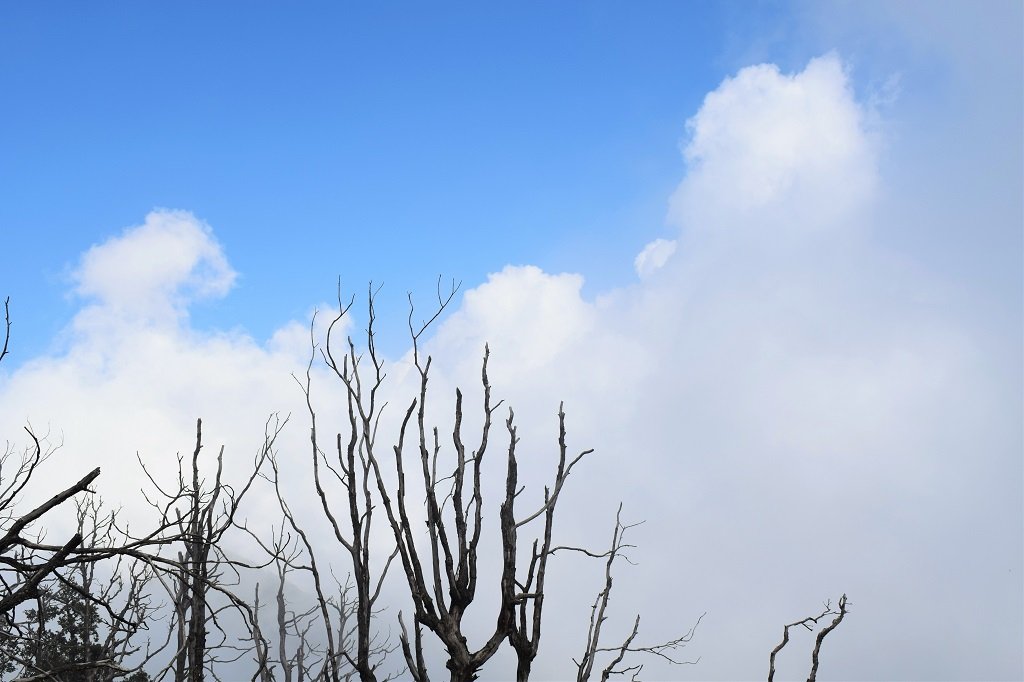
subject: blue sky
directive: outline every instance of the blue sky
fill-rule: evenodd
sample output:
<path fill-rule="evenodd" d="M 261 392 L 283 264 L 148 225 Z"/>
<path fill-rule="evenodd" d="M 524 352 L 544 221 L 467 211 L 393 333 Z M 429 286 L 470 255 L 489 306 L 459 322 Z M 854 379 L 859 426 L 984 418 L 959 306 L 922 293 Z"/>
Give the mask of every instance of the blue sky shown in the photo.
<path fill-rule="evenodd" d="M 598 449 L 565 516 L 565 539 L 602 546 L 616 500 L 645 524 L 637 534 L 639 574 L 621 579 L 622 603 L 643 609 L 653 639 L 708 612 L 692 648 L 699 667 L 649 669 L 664 679 L 759 679 L 779 628 L 847 590 L 856 611 L 830 641 L 828 679 L 1020 679 L 1024 517 L 1022 506 L 1024 122 L 1022 8 L 1013 2 L 717 3 L 336 4 L 6 5 L 0 10 L 0 290 L 12 300 L 13 350 L 0 369 L 0 430 L 14 441 L 26 420 L 63 436 L 63 463 L 104 466 L 105 496 L 132 509 L 119 495 L 142 484 L 126 462 L 187 450 L 196 416 L 243 469 L 271 411 L 295 414 L 281 448 L 301 452 L 306 429 L 291 373 L 304 368 L 311 311 L 332 300 L 338 276 L 347 293 L 383 281 L 378 318 L 397 400 L 409 388 L 404 330 L 406 290 L 426 305 L 438 276 L 461 281 L 463 293 L 429 338 L 439 397 L 477 381 L 482 343 L 490 341 L 495 387 L 518 409 L 524 441 L 546 443 L 553 410 L 565 399 L 573 437 Z M 542 651 L 538 670 L 558 679 L 581 637 L 569 615 L 589 605 L 591 584 L 569 578 L 550 631 L 569 633 Z M 536 491 L 551 471 L 533 460 L 523 463 L 523 480 Z M 300 500 L 306 483 L 297 472 L 291 490 Z"/>
<path fill-rule="evenodd" d="M 304 12 L 284 12 L 270 5 L 160 10 L 155 7 L 64 8 L 59 13 L 9 7 L 3 29 L 4 147 L 3 185 L 10 188 L 1 221 L 18 242 L 10 253 L 48 251 L 46 277 L 13 291 L 25 328 L 41 294 L 49 307 L 58 304 L 66 287 L 58 275 L 86 246 L 135 222 L 152 207 L 187 208 L 213 225 L 244 277 L 233 302 L 214 316 L 265 334 L 286 315 L 330 294 L 336 275 L 357 287 L 372 278 L 397 291 L 430 288 L 437 274 L 473 282 L 507 261 L 573 270 L 596 259 L 610 284 L 630 276 L 629 264 L 611 255 L 621 249 L 638 249 L 662 224 L 665 196 L 682 171 L 677 149 L 684 121 L 726 69 L 725 48 L 712 42 L 735 9 L 667 4 L 643 16 L 602 5 L 515 5 L 485 9 L 470 4 L 445 8 L 309 6 Z M 48 312 L 37 317 L 51 334 L 58 321 Z"/>
<path fill-rule="evenodd" d="M 955 64 L 925 41 L 915 43 L 893 30 L 860 31 L 849 15 L 786 3 L 648 3 L 641 12 L 613 3 L 465 5 L 423 8 L 398 3 L 377 8 L 314 4 L 289 12 L 269 4 L 200 6 L 7 7 L 0 27 L 3 93 L 0 181 L 7 190 L 0 217 L 9 244 L 3 264 L 16 305 L 22 342 L 38 348 L 68 321 L 74 309 L 63 274 L 85 248 L 137 222 L 152 207 L 185 208 L 211 224 L 243 276 L 229 303 L 197 307 L 192 314 L 202 327 L 242 325 L 259 337 L 329 294 L 336 276 L 352 287 L 381 280 L 399 300 L 406 290 L 430 290 L 437 275 L 473 283 L 506 263 L 533 263 L 552 271 L 586 272 L 590 292 L 625 283 L 632 275 L 629 258 L 622 258 L 665 230 L 665 197 L 683 174 L 684 123 L 724 75 L 765 59 L 791 70 L 829 49 L 843 49 L 860 93 L 880 88 L 895 72 L 902 76 L 904 102 L 924 108 L 951 104 Z M 998 243 L 978 260 L 1014 252 Z"/>

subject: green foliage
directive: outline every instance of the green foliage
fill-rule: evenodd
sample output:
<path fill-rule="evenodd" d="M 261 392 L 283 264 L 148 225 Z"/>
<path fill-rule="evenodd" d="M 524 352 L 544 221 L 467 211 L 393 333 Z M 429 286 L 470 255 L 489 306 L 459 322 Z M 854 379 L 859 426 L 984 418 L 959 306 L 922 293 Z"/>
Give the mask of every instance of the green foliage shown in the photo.
<path fill-rule="evenodd" d="M 63 583 L 59 588 L 42 590 L 35 609 L 27 609 L 20 628 L 22 636 L 16 636 L 13 630 L 6 630 L 0 643 L 0 670 L 6 678 L 13 673 L 29 676 L 44 671 L 50 673 L 46 679 L 62 682 L 107 682 L 115 679 L 130 682 L 149 682 L 150 676 L 143 670 L 126 675 L 120 670 L 114 657 L 100 637 L 101 619 L 96 605 L 82 596 L 77 590 Z M 104 665 L 104 661 L 115 665 Z"/>

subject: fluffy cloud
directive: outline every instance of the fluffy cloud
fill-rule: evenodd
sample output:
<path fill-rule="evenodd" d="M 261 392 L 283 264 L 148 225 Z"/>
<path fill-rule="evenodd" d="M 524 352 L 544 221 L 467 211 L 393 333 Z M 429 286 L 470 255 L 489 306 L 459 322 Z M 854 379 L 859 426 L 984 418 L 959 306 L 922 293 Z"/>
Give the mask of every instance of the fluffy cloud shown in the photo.
<path fill-rule="evenodd" d="M 1020 646 L 944 626 L 950 614 L 931 594 L 1002 567 L 989 599 L 1006 599 L 1001 623 L 1020 635 L 1020 622 L 1004 619 L 1021 600 L 1012 571 L 1019 562 L 1019 541 L 1005 542 L 1019 526 L 1019 483 L 996 475 L 1015 461 L 1014 385 L 986 353 L 992 334 L 931 304 L 949 286 L 924 272 L 913 261 L 872 244 L 869 235 L 903 227 L 878 215 L 873 203 L 879 179 L 875 133 L 838 57 L 828 54 L 789 76 L 770 64 L 745 68 L 710 94 L 689 124 L 688 173 L 672 197 L 669 217 L 681 230 L 674 242 L 653 242 L 636 261 L 641 278 L 660 262 L 657 276 L 589 302 L 579 297 L 579 278 L 511 268 L 466 295 L 465 304 L 438 331 L 439 368 L 455 369 L 459 382 L 473 382 L 472 367 L 457 364 L 488 339 L 496 358 L 509 352 L 511 370 L 495 383 L 514 406 L 526 405 L 529 424 L 540 424 L 561 398 L 566 400 L 574 442 L 599 449 L 578 480 L 577 516 L 561 519 L 566 536 L 602 542 L 595 520 L 621 499 L 634 517 L 648 519 L 638 552 L 645 577 L 622 575 L 620 598 L 647 615 L 648 633 L 674 631 L 706 607 L 711 613 L 693 652 L 704 656 L 695 676 L 743 680 L 760 674 L 781 622 L 846 589 L 862 622 L 829 643 L 832 665 L 852 677 L 870 679 L 978 674 L 955 654 L 967 640 L 989 660 Z M 537 664 L 551 676 L 563 675 L 564 648 L 543 650 Z M 587 592 L 578 582 L 561 594 L 570 613 L 585 613 Z M 960 595 L 956 618 L 966 623 L 985 618 L 986 608 Z M 542 460 L 525 463 L 523 479 L 536 488 L 549 475 Z M 551 434 L 528 426 L 521 431 L 540 445 Z M 948 537 L 943 530 L 974 525 L 978 533 Z M 1013 676 L 1011 663 L 991 667 L 991 676 Z M 574 618 L 557 618 L 559 631 L 570 632 Z M 983 571 L 961 549 L 985 558 Z M 1001 509 L 999 521 L 981 507 Z M 675 241 L 685 247 L 668 259 Z M 667 591 L 642 585 L 677 586 Z M 900 640 L 902 654 L 888 647 Z"/>
<path fill-rule="evenodd" d="M 133 513 L 140 512 L 141 499 L 125 491 L 138 490 L 144 482 L 135 455 L 140 454 L 161 481 L 175 474 L 175 454 L 191 451 L 196 418 L 205 418 L 208 447 L 230 442 L 225 454 L 229 470 L 243 470 L 260 443 L 266 418 L 275 411 L 285 415 L 301 406 L 290 374 L 301 369 L 309 353 L 309 332 L 288 324 L 265 346 L 238 332 L 199 333 L 187 325 L 188 306 L 195 300 L 227 294 L 236 276 L 210 227 L 185 211 L 150 212 L 145 222 L 88 249 L 74 271 L 75 293 L 89 300 L 75 316 L 66 335 L 68 348 L 62 355 L 36 357 L 15 370 L 0 388 L 6 409 L 0 420 L 4 434 L 17 434 L 26 422 L 65 444 L 60 472 L 69 471 L 66 482 L 98 465 L 104 470 L 97 487 L 114 506 L 124 505 Z"/>
<path fill-rule="evenodd" d="M 73 275 L 76 293 L 84 297 L 96 299 L 96 305 L 105 308 L 104 316 L 114 312 L 151 321 L 171 321 L 186 312 L 189 301 L 208 297 L 222 297 L 229 291 L 237 276 L 230 266 L 210 227 L 185 211 L 158 210 L 150 213 L 142 225 L 126 229 L 121 236 L 92 247 L 83 256 Z"/>
<path fill-rule="evenodd" d="M 855 100 L 840 59 L 834 54 L 812 60 L 802 72 L 788 75 L 769 63 L 745 68 L 706 97 L 700 111 L 687 123 L 691 138 L 684 151 L 690 171 L 672 198 L 671 220 L 692 230 L 768 232 L 771 239 L 797 232 L 814 232 L 832 229 L 869 198 L 876 179 L 875 153 L 864 125 L 865 113 Z"/>
<path fill-rule="evenodd" d="M 516 339 L 515 344 L 507 344 L 505 362 L 521 371 L 533 372 L 549 365 L 553 359 L 591 332 L 595 322 L 593 308 L 581 298 L 582 276 L 568 274 L 550 275 L 533 266 L 516 267 L 508 266 L 500 272 L 490 275 L 487 282 L 466 293 L 458 310 L 445 323 L 435 339 L 435 346 L 455 341 L 461 344 L 481 347 L 490 339 Z M 471 364 L 479 360 L 479 353 L 474 353 Z"/>

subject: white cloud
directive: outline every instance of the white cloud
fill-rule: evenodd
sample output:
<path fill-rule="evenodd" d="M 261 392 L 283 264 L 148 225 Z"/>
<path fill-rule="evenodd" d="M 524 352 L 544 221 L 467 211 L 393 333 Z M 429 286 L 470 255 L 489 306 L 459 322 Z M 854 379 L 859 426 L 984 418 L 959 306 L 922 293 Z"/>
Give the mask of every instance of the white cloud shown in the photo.
<path fill-rule="evenodd" d="M 556 355 L 589 333 L 594 323 L 592 306 L 583 301 L 581 294 L 583 277 L 573 274 L 548 274 L 533 266 L 508 266 L 500 272 L 490 275 L 487 282 L 466 292 L 459 309 L 447 320 L 437 335 L 436 344 L 443 346 L 449 342 L 481 347 L 490 339 L 515 340 L 506 346 L 506 362 L 519 370 L 531 370 L 548 365 Z M 479 360 L 479 352 L 473 352 L 471 363 Z"/>
<path fill-rule="evenodd" d="M 659 238 L 647 244 L 634 260 L 634 267 L 638 275 L 642 278 L 646 278 L 662 267 L 676 251 L 676 241 Z"/>
<path fill-rule="evenodd" d="M 147 319 L 169 321 L 185 313 L 188 303 L 201 298 L 222 297 L 229 291 L 237 276 L 229 265 L 209 226 L 185 211 L 156 210 L 147 215 L 144 224 L 126 229 L 121 236 L 92 247 L 83 255 L 79 266 L 73 273 L 77 293 L 84 297 L 96 299 L 96 304 L 119 314 Z"/>
<path fill-rule="evenodd" d="M 59 476 L 62 484 L 98 465 L 104 471 L 96 486 L 110 502 L 138 513 L 142 501 L 128 491 L 139 489 L 143 480 L 134 456 L 139 452 L 157 476 L 167 481 L 175 464 L 174 453 L 191 451 L 196 418 L 205 418 L 208 447 L 230 442 L 226 451 L 228 467 L 245 468 L 262 437 L 264 422 L 273 411 L 286 414 L 301 405 L 292 399 L 298 391 L 289 375 L 302 368 L 309 355 L 309 332 L 296 323 L 287 325 L 264 347 L 242 333 L 201 333 L 187 326 L 188 306 L 196 300 L 227 295 L 236 277 L 210 227 L 185 211 L 156 210 L 147 215 L 143 223 L 88 249 L 73 272 L 75 293 L 90 300 L 71 321 L 65 354 L 37 357 L 13 371 L 0 390 L 8 409 L 0 417 L 4 434 L 17 434 L 26 422 L 61 435 L 66 445 Z M 38 494 L 53 493 L 47 487 Z"/>
<path fill-rule="evenodd" d="M 620 598 L 646 613 L 648 633 L 670 631 L 706 607 L 713 614 L 692 650 L 704 657 L 696 676 L 743 680 L 760 674 L 781 622 L 846 589 L 866 627 L 839 634 L 831 644 L 834 669 L 853 678 L 934 677 L 964 666 L 955 653 L 967 640 L 994 661 L 1007 645 L 944 627 L 949 615 L 928 593 L 949 590 L 950 575 L 979 575 L 959 550 L 964 541 L 1004 571 L 993 590 L 1021 605 L 1012 573 L 1019 543 L 1009 545 L 1020 492 L 997 473 L 1014 451 L 1013 385 L 982 349 L 989 333 L 930 304 L 947 286 L 907 261 L 872 244 L 870 234 L 901 226 L 872 212 L 879 176 L 868 106 L 855 100 L 845 68 L 833 54 L 790 76 L 767 64 L 742 70 L 710 94 L 691 123 L 688 172 L 672 198 L 670 215 L 686 248 L 662 263 L 657 277 L 588 302 L 567 276 L 510 268 L 474 290 L 437 333 L 440 383 L 472 383 L 481 340 L 490 340 L 495 364 L 508 361 L 495 390 L 528 416 L 520 430 L 543 448 L 550 411 L 565 398 L 573 441 L 599 450 L 575 483 L 578 516 L 561 520 L 565 535 L 602 543 L 601 511 L 620 499 L 650 533 L 639 539 L 644 576 L 622 577 Z M 585 613 L 587 595 L 582 581 L 560 592 L 567 613 Z M 564 648 L 543 650 L 537 666 L 551 676 L 564 675 Z M 523 464 L 523 480 L 537 488 L 548 473 L 543 460 Z M 969 540 L 943 537 L 943 528 L 982 524 L 986 532 Z M 649 246 L 636 262 L 641 275 L 668 246 Z M 960 600 L 957 618 L 982 620 L 985 608 Z M 990 514 L 963 510 L 995 503 L 1005 519 L 993 526 Z M 968 501 L 950 505 L 945 491 L 955 487 Z M 913 611 L 915 636 L 907 642 L 906 614 Z M 570 633 L 576 619 L 567 617 L 553 629 Z M 900 640 L 914 658 L 886 646 Z M 1014 669 L 994 664 L 992 676 Z M 863 650 L 886 653 L 864 659 Z"/>
<path fill-rule="evenodd" d="M 875 152 L 863 124 L 864 112 L 854 99 L 844 68 L 837 56 L 832 54 L 812 60 L 801 73 L 786 75 L 770 64 L 746 67 L 706 97 L 699 112 L 686 124 L 691 136 L 684 152 L 690 170 L 671 201 L 670 219 L 690 230 L 768 232 L 771 238 L 794 232 L 816 232 L 833 229 L 869 199 L 876 180 Z"/>

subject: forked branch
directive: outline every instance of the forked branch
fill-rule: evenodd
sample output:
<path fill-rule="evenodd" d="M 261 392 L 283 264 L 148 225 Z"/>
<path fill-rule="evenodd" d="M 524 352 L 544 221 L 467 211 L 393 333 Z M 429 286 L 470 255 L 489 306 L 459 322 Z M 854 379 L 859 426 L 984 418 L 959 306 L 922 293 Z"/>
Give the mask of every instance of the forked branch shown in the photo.
<path fill-rule="evenodd" d="M 836 616 L 830 624 L 818 632 L 812 654 L 812 662 L 807 682 L 815 682 L 819 663 L 820 650 L 825 637 L 838 626 L 846 615 L 848 602 L 846 594 L 843 594 L 838 603 L 838 608 L 833 608 L 830 601 L 826 602 L 824 610 L 818 615 L 807 617 L 784 626 L 782 641 L 770 652 L 768 682 L 773 682 L 776 669 L 776 658 L 778 654 L 790 641 L 789 629 L 798 626 L 802 626 L 809 631 L 813 631 L 818 622 L 830 615 Z"/>
<path fill-rule="evenodd" d="M 617 512 L 610 550 L 600 555 L 584 549 L 572 547 L 556 547 L 550 551 L 567 550 L 580 552 L 595 558 L 605 558 L 605 584 L 592 605 L 590 623 L 583 656 L 578 660 L 572 659 L 577 666 L 577 682 L 585 682 L 591 678 L 598 653 L 612 652 L 612 660 L 601 670 L 600 681 L 605 682 L 613 675 L 630 675 L 635 681 L 643 668 L 643 664 L 622 665 L 628 654 L 639 654 L 657 657 L 673 665 L 695 665 L 699 660 L 681 660 L 676 653 L 690 642 L 705 614 L 701 615 L 693 626 L 677 638 L 651 645 L 642 645 L 634 643 L 639 633 L 640 618 L 639 614 L 635 617 L 632 629 L 620 645 L 608 647 L 601 645 L 602 626 L 607 619 L 607 613 L 613 582 L 613 567 L 616 559 L 621 558 L 632 564 L 625 552 L 635 546 L 626 543 L 624 537 L 626 532 L 641 523 L 625 524 L 621 521 L 622 503 Z"/>

